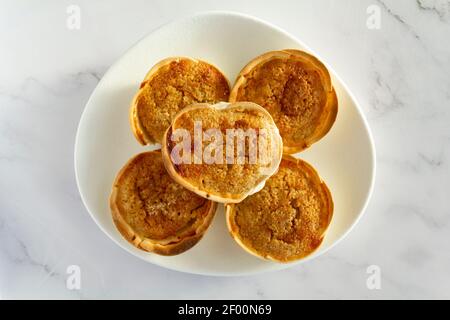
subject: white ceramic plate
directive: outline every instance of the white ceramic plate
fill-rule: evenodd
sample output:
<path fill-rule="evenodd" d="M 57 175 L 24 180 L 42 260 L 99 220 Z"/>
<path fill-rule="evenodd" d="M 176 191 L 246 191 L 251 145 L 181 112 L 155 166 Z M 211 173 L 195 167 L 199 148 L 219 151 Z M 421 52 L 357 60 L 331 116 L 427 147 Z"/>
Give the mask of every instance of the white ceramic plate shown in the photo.
<path fill-rule="evenodd" d="M 242 67 L 253 58 L 267 51 L 288 48 L 297 48 L 312 52 L 302 42 L 276 27 L 252 17 L 234 13 L 213 12 L 198 15 L 165 25 L 145 37 L 124 54 L 108 71 L 97 86 L 85 108 L 79 124 L 75 146 L 75 166 L 77 181 L 82 200 L 96 223 L 113 241 L 132 254 L 156 265 L 184 272 L 209 275 L 240 275 L 280 269 L 310 260 L 328 250 L 347 234 L 357 222 L 365 208 L 372 190 L 375 172 L 375 151 L 369 128 L 355 100 L 347 88 L 329 66 L 339 101 L 339 111 L 336 123 L 327 136 L 299 156 L 313 165 L 326 182 L 332 192 L 335 208 L 333 219 L 322 246 L 308 258 L 292 264 L 278 264 L 261 260 L 248 254 L 237 245 L 227 232 L 223 208 L 219 209 L 211 227 L 203 239 L 192 249 L 183 254 L 173 257 L 164 257 L 142 251 L 134 247 L 122 238 L 112 222 L 108 200 L 115 175 L 131 156 L 152 148 L 143 148 L 133 137 L 128 120 L 128 114 L 130 103 L 147 71 L 159 60 L 172 56 L 190 56 L 208 61 L 218 66 L 232 82 Z"/>

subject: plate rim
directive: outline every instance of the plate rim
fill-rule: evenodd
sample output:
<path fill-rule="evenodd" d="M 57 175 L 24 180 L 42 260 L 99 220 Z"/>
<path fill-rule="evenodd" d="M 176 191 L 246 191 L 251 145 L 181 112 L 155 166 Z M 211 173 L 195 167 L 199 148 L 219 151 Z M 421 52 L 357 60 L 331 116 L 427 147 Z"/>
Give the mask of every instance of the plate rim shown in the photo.
<path fill-rule="evenodd" d="M 337 245 L 348 236 L 348 235 L 360 221 L 365 213 L 373 193 L 374 189 L 377 169 L 375 144 L 372 132 L 367 119 L 360 107 L 360 103 L 339 75 L 320 56 L 310 49 L 310 47 L 300 40 L 283 29 L 269 22 L 254 16 L 240 12 L 224 10 L 210 10 L 184 16 L 180 18 L 161 24 L 148 32 L 129 47 L 114 61 L 104 74 L 92 92 L 84 107 L 78 123 L 75 137 L 74 150 L 74 167 L 76 184 L 80 197 L 85 208 L 96 224 L 104 234 L 121 248 L 130 254 L 150 264 L 169 270 L 190 274 L 205 276 L 224 277 L 233 277 L 255 275 L 283 270 L 306 263 L 321 256 Z M 265 270 L 249 271 L 228 273 L 222 272 L 204 272 L 192 270 L 187 270 L 173 266 L 163 265 L 156 261 L 150 261 L 125 247 L 118 241 L 111 236 L 99 222 L 89 206 L 81 189 L 77 163 L 78 146 L 80 138 L 80 128 L 86 115 L 87 106 L 90 104 L 96 90 L 104 80 L 115 68 L 118 62 L 146 38 L 159 30 L 194 19 L 213 15 L 220 16 L 230 16 L 250 20 L 275 30 L 280 33 L 301 45 L 306 51 L 313 52 L 315 56 L 324 63 L 334 77 L 339 81 L 343 88 L 355 105 L 358 114 L 362 120 L 370 142 L 371 158 L 370 156 L 371 172 L 370 177 L 371 181 L 362 206 L 350 227 L 323 251 L 294 262 L 283 264 L 278 264 L 276 267 Z"/>

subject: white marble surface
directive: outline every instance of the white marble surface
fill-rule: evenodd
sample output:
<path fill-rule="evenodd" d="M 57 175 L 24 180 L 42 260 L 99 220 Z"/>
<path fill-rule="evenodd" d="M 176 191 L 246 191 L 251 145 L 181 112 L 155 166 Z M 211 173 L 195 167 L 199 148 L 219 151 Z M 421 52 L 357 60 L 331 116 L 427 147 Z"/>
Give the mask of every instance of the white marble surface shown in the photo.
<path fill-rule="evenodd" d="M 0 297 L 5 298 L 262 298 L 450 298 L 450 169 L 450 0 L 405 0 L 287 1 L 271 5 L 256 1 L 229 0 L 223 1 L 33 1 L 2 0 L 0 7 Z M 195 276 L 162 269 L 139 260 L 112 243 L 98 228 L 83 207 L 75 182 L 73 164 L 73 147 L 77 124 L 87 99 L 106 70 L 128 47 L 157 26 L 183 16 L 206 10 L 231 10 L 251 14 L 280 26 L 304 41 L 324 58 L 350 87 L 362 104 L 376 140 L 378 173 L 374 194 L 364 217 L 347 238 L 326 254 L 307 264 L 283 271 L 250 277 L 222 278 Z M 67 290 L 66 285 L 66 267 L 79 264 L 82 273 L 81 290 Z M 81 7 L 81 30 L 70 30 L 66 28 L 67 8 L 72 3 Z M 371 264 L 381 267 L 381 290 L 369 290 L 366 285 L 367 269 Z M 381 9 L 381 30 L 368 30 L 366 9 L 373 3 Z"/>

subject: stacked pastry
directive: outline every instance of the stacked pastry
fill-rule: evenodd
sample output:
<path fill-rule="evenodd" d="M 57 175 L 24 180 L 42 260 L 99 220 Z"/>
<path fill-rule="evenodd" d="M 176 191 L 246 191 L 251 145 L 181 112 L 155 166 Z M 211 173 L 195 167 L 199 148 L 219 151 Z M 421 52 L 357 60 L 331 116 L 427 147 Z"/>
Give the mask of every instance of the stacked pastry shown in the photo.
<path fill-rule="evenodd" d="M 313 56 L 299 50 L 284 50 L 266 53 L 254 59 L 243 68 L 231 90 L 227 79 L 217 68 L 206 62 L 189 58 L 172 58 L 161 61 L 149 71 L 133 101 L 130 112 L 131 128 L 137 140 L 143 145 L 161 143 L 161 150 L 139 154 L 130 160 L 117 175 L 110 200 L 113 219 L 120 233 L 131 243 L 141 249 L 163 255 L 179 254 L 189 249 L 200 240 L 210 225 L 219 202 L 225 204 L 227 224 L 231 235 L 242 248 L 255 256 L 280 262 L 289 262 L 306 257 L 320 246 L 333 215 L 333 202 L 329 190 L 312 166 L 289 155 L 303 150 L 320 140 L 332 127 L 337 115 L 337 99 L 326 67 Z"/>

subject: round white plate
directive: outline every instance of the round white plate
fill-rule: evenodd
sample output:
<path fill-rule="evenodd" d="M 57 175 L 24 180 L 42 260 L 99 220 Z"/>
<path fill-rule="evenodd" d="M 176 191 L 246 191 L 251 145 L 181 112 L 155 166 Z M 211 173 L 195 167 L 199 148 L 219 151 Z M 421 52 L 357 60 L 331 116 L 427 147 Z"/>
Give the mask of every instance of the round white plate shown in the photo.
<path fill-rule="evenodd" d="M 375 172 L 375 151 L 369 128 L 353 96 L 331 68 L 332 78 L 339 100 L 339 111 L 336 123 L 327 136 L 306 151 L 298 155 L 316 168 L 332 192 L 335 208 L 333 219 L 322 246 L 308 258 L 292 264 L 278 264 L 261 260 L 247 253 L 238 246 L 227 232 L 223 208 L 219 208 L 212 225 L 205 236 L 194 248 L 178 256 L 164 257 L 142 251 L 129 244 L 115 228 L 110 213 L 108 200 L 115 175 L 131 156 L 152 148 L 141 147 L 132 135 L 128 119 L 130 103 L 147 71 L 159 60 L 172 56 L 189 56 L 207 61 L 218 66 L 232 82 L 242 67 L 254 57 L 271 50 L 290 48 L 297 48 L 312 52 L 303 43 L 280 29 L 258 19 L 236 13 L 212 12 L 198 15 L 168 24 L 149 34 L 130 49 L 109 69 L 96 88 L 86 106 L 80 121 L 75 146 L 75 167 L 78 186 L 84 204 L 99 227 L 117 244 L 134 255 L 144 260 L 163 267 L 185 272 L 209 275 L 240 275 L 280 269 L 310 260 L 328 250 L 346 235 L 357 222 L 365 208 L 372 190 Z"/>

